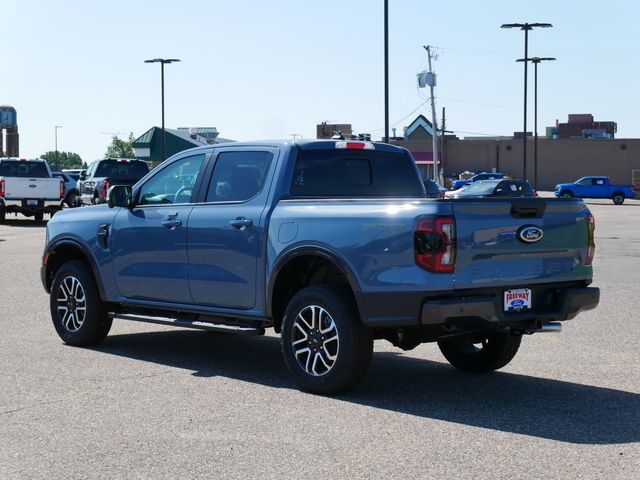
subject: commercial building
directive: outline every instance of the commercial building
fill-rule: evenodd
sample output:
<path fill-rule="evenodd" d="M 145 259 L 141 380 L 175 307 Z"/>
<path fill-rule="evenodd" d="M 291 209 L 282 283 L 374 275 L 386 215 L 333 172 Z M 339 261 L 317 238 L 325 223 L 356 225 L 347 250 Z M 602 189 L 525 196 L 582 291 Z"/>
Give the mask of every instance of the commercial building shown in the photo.
<path fill-rule="evenodd" d="M 640 170 L 640 139 L 613 139 L 617 126 L 615 122 L 594 122 L 591 115 L 570 115 L 568 124 L 586 126 L 587 134 L 591 127 L 599 126 L 608 135 L 580 135 L 576 137 L 564 138 L 556 136 L 538 138 L 538 162 L 534 162 L 534 142 L 530 135 L 527 145 L 527 176 L 530 181 L 537 177 L 537 190 L 550 190 L 558 183 L 571 181 L 586 175 L 607 175 L 616 183 L 632 183 L 633 170 Z M 445 178 L 452 178 L 463 172 L 498 171 L 517 178 L 522 177 L 523 143 L 521 134 L 503 137 L 463 138 L 447 135 L 440 139 L 441 148 L 437 158 L 439 167 L 443 169 Z M 433 164 L 432 151 L 432 124 L 421 114 L 405 129 L 403 138 L 396 137 L 389 142 L 406 148 L 412 152 L 423 175 L 431 176 Z"/>

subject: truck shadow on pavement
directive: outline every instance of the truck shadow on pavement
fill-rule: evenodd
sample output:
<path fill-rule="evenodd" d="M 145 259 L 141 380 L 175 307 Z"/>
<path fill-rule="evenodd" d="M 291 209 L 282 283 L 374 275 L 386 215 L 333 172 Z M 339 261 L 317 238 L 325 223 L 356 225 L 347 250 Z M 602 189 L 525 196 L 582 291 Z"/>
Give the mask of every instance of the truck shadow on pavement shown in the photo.
<path fill-rule="evenodd" d="M 600 387 L 502 372 L 481 375 L 465 374 L 444 363 L 412 358 L 398 353 L 380 352 L 374 354 L 371 367 L 363 382 L 352 391 L 333 397 L 338 400 L 396 412 L 495 430 L 578 444 L 618 444 L 640 442 L 640 394 Z M 93 350 L 100 352 L 193 371 L 193 375 L 201 377 L 221 376 L 278 388 L 295 389 L 281 357 L 279 338 L 272 337 L 254 338 L 194 331 L 178 330 L 109 336 Z"/>

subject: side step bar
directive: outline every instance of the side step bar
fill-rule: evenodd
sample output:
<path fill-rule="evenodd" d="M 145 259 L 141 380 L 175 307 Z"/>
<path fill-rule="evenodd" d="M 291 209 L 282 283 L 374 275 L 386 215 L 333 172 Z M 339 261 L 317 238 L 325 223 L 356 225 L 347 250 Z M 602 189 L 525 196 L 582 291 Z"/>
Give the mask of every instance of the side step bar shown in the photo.
<path fill-rule="evenodd" d="M 234 333 L 245 335 L 264 335 L 266 329 L 259 327 L 233 325 L 197 320 L 190 320 L 175 318 L 156 316 L 127 313 L 109 312 L 109 317 L 119 319 L 128 320 L 187 328 L 211 331 L 217 332 Z"/>

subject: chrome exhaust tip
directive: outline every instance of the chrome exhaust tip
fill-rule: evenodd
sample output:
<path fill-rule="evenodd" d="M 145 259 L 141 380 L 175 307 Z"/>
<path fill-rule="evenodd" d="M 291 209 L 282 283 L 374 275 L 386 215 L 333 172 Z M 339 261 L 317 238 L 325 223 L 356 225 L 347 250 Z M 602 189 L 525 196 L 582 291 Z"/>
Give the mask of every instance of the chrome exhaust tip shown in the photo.
<path fill-rule="evenodd" d="M 548 322 L 550 323 L 543 324 L 541 328 L 536 329 L 531 333 L 560 333 L 562 330 L 562 326 L 561 322 Z"/>

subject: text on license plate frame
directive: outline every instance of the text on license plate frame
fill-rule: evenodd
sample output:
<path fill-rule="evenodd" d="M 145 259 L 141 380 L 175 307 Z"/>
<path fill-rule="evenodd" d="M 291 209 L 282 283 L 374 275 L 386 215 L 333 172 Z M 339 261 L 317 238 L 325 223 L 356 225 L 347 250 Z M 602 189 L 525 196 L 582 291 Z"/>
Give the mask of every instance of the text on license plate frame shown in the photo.
<path fill-rule="evenodd" d="M 512 289 L 504 291 L 503 300 L 503 308 L 505 312 L 512 311 L 521 311 L 530 310 L 532 307 L 532 292 L 530 288 L 521 288 L 517 289 Z"/>

